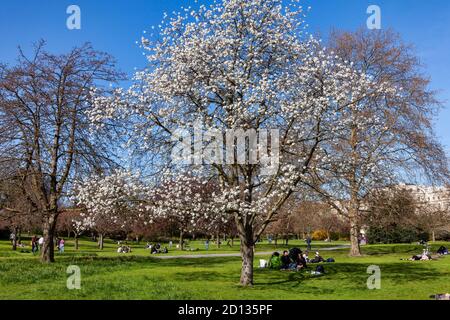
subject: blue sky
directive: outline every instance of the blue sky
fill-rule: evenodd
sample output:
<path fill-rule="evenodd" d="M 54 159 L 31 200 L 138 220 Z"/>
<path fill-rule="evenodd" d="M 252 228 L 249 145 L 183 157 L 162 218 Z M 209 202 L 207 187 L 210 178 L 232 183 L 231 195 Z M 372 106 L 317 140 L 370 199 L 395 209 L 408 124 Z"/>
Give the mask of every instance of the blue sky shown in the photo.
<path fill-rule="evenodd" d="M 131 75 L 135 67 L 142 68 L 146 62 L 141 51 L 134 42 L 142 36 L 143 30 L 150 30 L 151 25 L 158 25 L 165 12 L 169 13 L 183 6 L 199 6 L 192 0 L 35 0 L 7 1 L 0 1 L 0 62 L 13 63 L 17 53 L 17 45 L 28 49 L 32 43 L 44 38 L 48 44 L 47 48 L 54 52 L 64 52 L 74 46 L 90 41 L 96 49 L 106 51 L 117 57 L 121 70 Z M 427 72 L 433 80 L 432 88 L 440 91 L 439 98 L 445 102 L 445 108 L 440 114 L 436 122 L 436 132 L 450 154 L 450 1 L 443 0 L 304 0 L 302 5 L 313 7 L 307 18 L 310 32 L 319 32 L 325 36 L 332 28 L 354 30 L 365 25 L 368 17 L 366 10 L 369 5 L 378 5 L 382 11 L 382 28 L 392 28 L 399 32 L 406 41 L 414 44 L 418 55 L 427 68 Z M 66 25 L 66 8 L 72 4 L 78 5 L 81 9 L 82 30 L 67 30 Z M 199 0 L 199 3 L 206 3 L 210 0 Z"/>

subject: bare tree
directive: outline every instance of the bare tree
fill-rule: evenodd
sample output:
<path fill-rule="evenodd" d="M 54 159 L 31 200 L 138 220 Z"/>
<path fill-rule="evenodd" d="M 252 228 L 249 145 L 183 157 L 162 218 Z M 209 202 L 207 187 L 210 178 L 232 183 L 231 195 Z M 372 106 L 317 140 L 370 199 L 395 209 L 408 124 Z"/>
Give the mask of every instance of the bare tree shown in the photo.
<path fill-rule="evenodd" d="M 99 170 L 110 162 L 112 149 L 101 136 L 94 136 L 90 134 L 85 112 L 90 108 L 90 91 L 94 87 L 101 91 L 102 85 L 116 82 L 121 76 L 115 69 L 115 63 L 111 56 L 94 50 L 89 44 L 71 50 L 68 54 L 56 55 L 44 51 L 44 42 L 40 41 L 35 47 L 34 54 L 30 59 L 20 49 L 17 65 L 12 67 L 2 66 L 0 70 L 0 123 L 2 128 L 0 146 L 3 151 L 0 157 L 0 163 L 16 162 L 20 169 L 18 177 L 23 194 L 29 203 L 42 218 L 43 222 L 44 243 L 42 253 L 42 262 L 54 262 L 54 249 L 53 240 L 57 219 L 73 180 L 78 176 L 90 170 Z"/>
<path fill-rule="evenodd" d="M 422 73 L 419 60 L 413 53 L 411 47 L 404 44 L 393 31 L 381 31 L 373 32 L 362 30 L 354 33 L 344 32 L 335 32 L 331 34 L 330 46 L 336 56 L 345 61 L 351 61 L 355 69 L 366 75 L 380 87 L 396 88 L 395 92 L 371 95 L 342 110 L 340 114 L 346 124 L 337 137 L 328 147 L 329 161 L 325 166 L 312 172 L 312 187 L 337 211 L 348 219 L 350 227 L 351 251 L 352 256 L 360 255 L 358 238 L 361 225 L 360 219 L 366 197 L 374 189 L 400 181 L 414 181 L 419 178 L 428 177 L 435 183 L 448 180 L 448 162 L 442 147 L 434 137 L 432 123 L 433 117 L 439 105 L 433 92 L 428 89 L 429 79 Z"/>

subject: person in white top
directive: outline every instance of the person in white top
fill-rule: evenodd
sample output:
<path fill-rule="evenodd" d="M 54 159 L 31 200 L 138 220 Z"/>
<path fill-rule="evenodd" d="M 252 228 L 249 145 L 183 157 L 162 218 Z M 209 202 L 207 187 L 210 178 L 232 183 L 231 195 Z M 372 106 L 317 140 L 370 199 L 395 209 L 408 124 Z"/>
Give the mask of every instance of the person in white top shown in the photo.
<path fill-rule="evenodd" d="M 40 237 L 38 241 L 39 247 L 40 252 L 42 249 L 42 247 L 44 243 L 44 238 L 42 237 Z"/>

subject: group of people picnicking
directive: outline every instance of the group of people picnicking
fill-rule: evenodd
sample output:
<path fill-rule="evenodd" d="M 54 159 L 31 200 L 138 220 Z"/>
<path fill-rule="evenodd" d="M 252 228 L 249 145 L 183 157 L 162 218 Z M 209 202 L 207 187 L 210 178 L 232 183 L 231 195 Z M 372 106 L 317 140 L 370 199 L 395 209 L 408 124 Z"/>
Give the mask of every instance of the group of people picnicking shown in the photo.
<path fill-rule="evenodd" d="M 307 269 L 309 264 L 318 264 L 324 262 L 335 262 L 334 258 L 329 258 L 325 260 L 318 251 L 316 251 L 314 257 L 310 257 L 309 250 L 307 250 L 304 252 L 298 248 L 291 248 L 293 249 L 283 251 L 282 255 L 278 252 L 274 252 L 271 257 L 266 266 L 271 269 L 286 271 L 299 271 L 303 269 Z M 324 273 L 324 267 L 320 265 L 316 269 L 313 273 L 318 274 Z"/>
<path fill-rule="evenodd" d="M 160 243 L 153 244 L 147 243 L 146 247 L 145 248 L 150 250 L 150 254 L 166 254 L 169 252 L 167 248 L 168 247 L 165 247 L 163 248 Z M 172 242 L 170 242 L 170 247 L 172 244 Z"/>

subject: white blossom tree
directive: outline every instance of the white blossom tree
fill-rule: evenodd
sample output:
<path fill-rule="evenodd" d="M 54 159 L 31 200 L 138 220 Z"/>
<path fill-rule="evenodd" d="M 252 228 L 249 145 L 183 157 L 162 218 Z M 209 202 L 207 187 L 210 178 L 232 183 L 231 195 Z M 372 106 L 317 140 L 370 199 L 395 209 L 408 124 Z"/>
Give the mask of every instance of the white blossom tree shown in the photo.
<path fill-rule="evenodd" d="M 219 182 L 220 190 L 214 198 L 215 209 L 209 212 L 224 214 L 235 220 L 241 243 L 242 268 L 240 281 L 242 285 L 253 285 L 254 245 L 283 205 L 310 176 L 306 174 L 330 160 L 325 146 L 346 128 L 347 120 L 340 116 L 340 111 L 358 107 L 359 101 L 384 92 L 395 93 L 395 88 L 375 85 L 369 77 L 327 52 L 318 41 L 304 32 L 303 11 L 296 1 L 266 0 L 225 0 L 207 7 L 202 6 L 197 10 L 188 9 L 162 22 L 158 39 L 142 39 L 142 46 L 148 53 L 149 68 L 135 75 L 136 84 L 128 90 L 118 90 L 114 96 L 96 96 L 96 108 L 89 113 L 92 123 L 99 127 L 115 126 L 119 123 L 130 125 L 134 133 L 133 139 L 141 153 L 152 159 L 157 159 L 156 165 L 180 169 L 194 164 L 203 170 L 202 175 Z M 182 165 L 173 162 L 169 155 L 178 142 L 177 132 L 181 129 L 199 132 L 215 130 L 217 139 L 227 141 L 227 147 L 219 147 L 215 160 L 195 154 L 187 157 Z M 237 138 L 224 135 L 226 130 L 248 134 L 252 132 L 260 133 L 266 129 L 276 129 L 270 136 L 270 145 L 258 144 L 248 135 L 240 146 Z M 269 174 L 264 170 L 262 155 L 266 152 L 278 161 L 270 163 L 275 169 Z M 183 202 L 195 199 L 191 194 L 183 194 L 179 201 Z M 259 162 L 255 163 L 249 160 L 256 148 Z M 239 156 L 249 154 L 245 161 L 239 161 Z"/>
<path fill-rule="evenodd" d="M 184 250 L 184 235 L 189 232 L 193 232 L 211 225 L 209 219 L 212 214 L 215 218 L 220 217 L 220 211 L 217 212 L 214 199 L 215 195 L 214 184 L 191 173 L 166 173 L 159 186 L 154 188 L 151 195 L 148 198 L 154 199 L 153 204 L 154 208 L 153 213 L 154 217 L 169 219 L 177 224 L 180 232 L 180 242 L 179 240 L 180 249 Z M 227 223 L 226 216 L 222 216 L 222 222 Z"/>
<path fill-rule="evenodd" d="M 78 207 L 83 208 L 79 222 L 85 228 L 92 230 L 96 230 L 99 234 L 99 247 L 103 250 L 103 241 L 105 233 L 118 229 L 125 229 L 139 219 L 143 219 L 147 223 L 151 223 L 150 213 L 152 208 L 147 203 L 146 198 L 149 188 L 140 179 L 138 174 L 123 170 L 117 170 L 109 175 L 98 175 L 92 176 L 76 185 L 73 200 Z"/>

